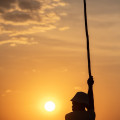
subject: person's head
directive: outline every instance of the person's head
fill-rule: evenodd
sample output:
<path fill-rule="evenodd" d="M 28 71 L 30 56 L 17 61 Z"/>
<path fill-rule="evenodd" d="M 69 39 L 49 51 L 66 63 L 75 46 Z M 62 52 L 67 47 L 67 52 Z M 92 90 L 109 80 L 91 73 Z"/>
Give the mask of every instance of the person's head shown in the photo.
<path fill-rule="evenodd" d="M 77 92 L 75 96 L 71 99 L 72 103 L 72 110 L 75 111 L 85 111 L 85 108 L 88 108 L 89 103 L 88 96 L 86 93 L 82 92 Z"/>

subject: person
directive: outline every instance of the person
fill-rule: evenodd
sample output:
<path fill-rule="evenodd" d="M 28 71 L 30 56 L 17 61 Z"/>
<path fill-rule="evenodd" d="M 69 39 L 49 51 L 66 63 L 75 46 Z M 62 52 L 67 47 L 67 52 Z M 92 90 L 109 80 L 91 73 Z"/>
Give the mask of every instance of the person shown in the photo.
<path fill-rule="evenodd" d="M 94 104 L 93 90 L 93 86 L 94 82 L 92 75 L 88 80 L 87 82 L 88 84 L 88 94 L 87 94 L 83 92 L 77 92 L 75 96 L 71 99 L 72 103 L 72 111 L 74 112 L 71 112 L 65 115 L 65 120 L 95 120 Z"/>

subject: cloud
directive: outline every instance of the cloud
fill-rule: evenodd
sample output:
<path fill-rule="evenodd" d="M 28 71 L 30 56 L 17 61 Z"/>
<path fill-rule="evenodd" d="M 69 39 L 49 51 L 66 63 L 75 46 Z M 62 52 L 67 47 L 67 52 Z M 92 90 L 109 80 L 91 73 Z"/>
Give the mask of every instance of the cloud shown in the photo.
<path fill-rule="evenodd" d="M 7 0 L 7 4 L 6 1 L 1 3 L 3 3 L 7 6 L 9 3 L 9 8 L 11 8 L 11 4 L 14 3 L 15 7 L 10 10 L 8 10 L 3 13 L 3 10 L 0 10 L 1 12 L 1 17 L 0 22 L 6 24 L 10 23 L 8 24 L 16 25 L 14 24 L 20 25 L 24 24 L 24 26 L 27 22 L 29 25 L 33 24 L 32 25 L 36 23 L 37 24 L 45 24 L 47 25 L 56 23 L 59 19 L 60 21 L 60 17 L 59 13 L 52 12 L 54 11 L 50 8 L 54 9 L 59 6 L 64 6 L 67 4 L 63 2 L 61 2 L 61 0 L 58 1 L 54 0 L 45 1 L 41 0 L 37 1 L 39 0 L 19 0 L 15 1 L 17 0 L 11 1 L 13 0 Z M 2 6 L 1 4 L 1 7 L 5 7 L 4 5 Z M 28 21 L 32 21 L 30 22 L 28 23 Z M 51 7 L 48 7 L 49 6 Z"/>
<path fill-rule="evenodd" d="M 30 14 L 20 11 L 11 11 L 13 12 L 9 12 L 3 15 L 3 19 L 8 21 L 17 22 L 24 22 L 30 20 L 32 20 L 32 16 Z"/>
<path fill-rule="evenodd" d="M 5 10 L 0 9 L 0 13 L 2 13 L 3 15 L 4 11 Z"/>
<path fill-rule="evenodd" d="M 82 90 L 82 88 L 77 86 L 75 86 L 74 89 L 77 90 Z"/>
<path fill-rule="evenodd" d="M 21 45 L 19 44 L 24 45 L 29 45 L 36 44 L 38 43 L 34 41 L 33 38 L 29 39 L 26 37 L 20 37 L 16 38 L 18 37 L 14 37 L 8 40 L 6 40 L 0 41 L 0 45 L 8 44 L 12 47 L 16 46 L 17 45 Z"/>
<path fill-rule="evenodd" d="M 4 97 L 9 94 L 13 92 L 11 89 L 6 89 L 8 90 L 5 90 L 3 94 L 0 96 Z"/>
<path fill-rule="evenodd" d="M 23 10 L 32 10 L 30 11 L 34 10 L 37 10 L 41 8 L 41 3 L 37 1 L 33 0 L 21 0 L 18 2 L 18 6 Z"/>
<path fill-rule="evenodd" d="M 25 21 L 26 20 L 25 18 L 21 18 L 23 22 L 22 23 L 19 21 L 15 22 L 13 22 L 17 20 L 16 18 L 15 20 L 16 16 L 15 17 L 14 19 L 12 18 L 9 19 L 9 18 L 7 15 L 8 19 L 11 21 L 5 21 L 5 24 L 3 20 L 3 22 L 1 22 L 0 26 L 1 30 L 0 34 L 5 33 L 10 33 L 9 37 L 10 36 L 16 36 L 22 34 L 20 35 L 31 34 L 41 32 L 45 32 L 49 30 L 56 29 L 56 25 L 55 24 L 56 22 L 61 20 L 61 19 L 56 13 L 52 12 L 47 14 L 45 15 L 47 16 L 42 16 L 42 20 L 41 21 L 37 20 L 39 21 L 35 21 L 35 18 L 31 18 L 31 20 Z M 39 17 L 38 19 L 40 19 Z"/>
<path fill-rule="evenodd" d="M 8 89 L 4 92 L 9 93 L 13 92 L 11 91 L 13 90 Z"/>
<path fill-rule="evenodd" d="M 67 16 L 67 13 L 63 12 L 59 14 L 61 15 L 59 16 Z"/>
<path fill-rule="evenodd" d="M 34 73 L 38 71 L 36 69 L 32 69 L 33 74 Z"/>
<path fill-rule="evenodd" d="M 32 0 L 0 0 L 0 8 L 5 10 L 9 10 L 10 9 L 15 8 L 15 5 L 19 5 L 17 6 L 23 10 L 35 10 L 40 9 L 41 4 L 40 1 Z"/>
<path fill-rule="evenodd" d="M 67 27 L 63 27 L 59 28 L 60 31 L 64 31 L 70 29 L 70 28 L 66 26 Z"/>
<path fill-rule="evenodd" d="M 0 21 L 0 36 L 4 34 L 9 37 L 8 38 L 8 39 L 0 41 L 0 45 L 9 44 L 11 45 L 9 46 L 15 46 L 18 44 L 24 44 L 22 45 L 28 44 L 26 45 L 30 44 L 31 41 L 28 39 L 25 41 L 24 41 L 19 38 L 16 39 L 15 37 L 22 35 L 38 33 L 39 32 L 45 32 L 49 30 L 56 29 L 58 24 L 56 23 L 62 19 L 60 18 L 66 15 L 66 14 L 61 15 L 61 13 L 64 13 L 64 11 L 60 13 L 54 10 L 58 7 L 63 7 L 67 4 L 61 0 L 4 0 L 0 0 L 0 16 L 1 14 Z M 33 40 L 31 44 L 33 44 L 35 41 L 33 43 Z"/>
<path fill-rule="evenodd" d="M 56 1 L 52 0 L 46 1 L 38 0 L 40 1 L 36 0 L 12 0 L 14 1 L 10 0 L 10 1 L 7 0 L 7 4 L 6 1 L 1 3 L 4 3 L 5 5 L 0 5 L 2 6 L 0 7 L 5 8 L 5 6 L 6 5 L 7 7 L 8 5 L 10 6 L 6 8 L 10 8 L 8 10 L 3 12 L 3 11 L 4 10 L 0 9 L 1 14 L 1 18 L 6 21 L 20 22 L 22 22 L 20 23 L 25 22 L 29 20 L 32 20 L 41 22 L 40 18 L 44 18 L 46 16 L 51 18 L 50 14 L 51 16 L 53 13 L 54 12 L 50 9 L 56 9 L 54 8 L 61 6 L 59 7 L 63 7 L 67 4 L 63 2 L 60 1 L 62 0 Z M 14 8 L 11 7 L 12 3 L 14 3 Z M 58 13 L 57 16 L 59 16 Z M 53 15 L 52 17 L 54 17 Z M 43 20 L 42 22 L 44 22 Z M 12 10 L 9 10 L 10 9 Z"/>
<path fill-rule="evenodd" d="M 14 2 L 15 4 L 16 0 L 0 0 L 0 9 L 10 9 L 14 7 Z"/>
<path fill-rule="evenodd" d="M 68 69 L 66 68 L 61 71 L 63 72 L 68 72 Z"/>

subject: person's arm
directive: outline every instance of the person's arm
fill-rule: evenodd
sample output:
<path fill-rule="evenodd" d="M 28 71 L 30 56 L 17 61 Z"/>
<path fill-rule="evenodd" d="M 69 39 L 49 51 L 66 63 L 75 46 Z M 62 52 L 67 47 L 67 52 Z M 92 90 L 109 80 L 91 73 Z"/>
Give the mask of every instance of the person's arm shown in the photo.
<path fill-rule="evenodd" d="M 93 87 L 94 81 L 92 76 L 88 79 L 87 84 L 88 82 L 88 92 L 89 102 L 89 106 L 88 110 L 92 110 L 90 109 L 94 110 L 94 100 L 93 91 Z"/>

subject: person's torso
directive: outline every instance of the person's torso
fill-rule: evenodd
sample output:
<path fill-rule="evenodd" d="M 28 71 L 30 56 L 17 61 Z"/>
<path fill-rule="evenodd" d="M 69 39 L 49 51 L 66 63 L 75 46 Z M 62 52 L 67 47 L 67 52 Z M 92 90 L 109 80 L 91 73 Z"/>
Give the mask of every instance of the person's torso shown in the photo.
<path fill-rule="evenodd" d="M 65 120 L 95 120 L 95 113 L 94 112 L 82 111 L 78 111 L 69 113 L 65 116 Z"/>

